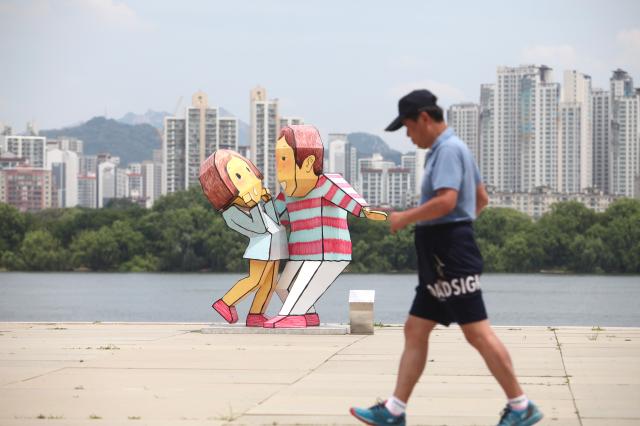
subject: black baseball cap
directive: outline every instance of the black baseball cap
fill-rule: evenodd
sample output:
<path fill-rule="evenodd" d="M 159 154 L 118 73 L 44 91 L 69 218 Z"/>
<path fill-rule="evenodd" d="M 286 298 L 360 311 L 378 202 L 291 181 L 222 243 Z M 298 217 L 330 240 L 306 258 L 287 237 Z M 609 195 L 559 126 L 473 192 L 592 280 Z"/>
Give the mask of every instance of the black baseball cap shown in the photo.
<path fill-rule="evenodd" d="M 387 127 L 384 131 L 395 131 L 401 128 L 403 125 L 402 121 L 409 116 L 415 115 L 420 112 L 423 108 L 428 107 L 437 106 L 437 97 L 428 90 L 424 89 L 414 90 L 400 99 L 398 103 L 398 108 L 399 114 Z"/>

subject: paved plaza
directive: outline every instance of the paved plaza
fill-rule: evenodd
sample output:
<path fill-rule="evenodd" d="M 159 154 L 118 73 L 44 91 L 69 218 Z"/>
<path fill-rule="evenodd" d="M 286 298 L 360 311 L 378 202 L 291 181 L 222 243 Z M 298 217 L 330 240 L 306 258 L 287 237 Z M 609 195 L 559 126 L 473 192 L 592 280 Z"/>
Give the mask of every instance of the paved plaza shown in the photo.
<path fill-rule="evenodd" d="M 294 425 L 359 424 L 347 412 L 351 405 L 367 406 L 391 393 L 404 338 L 400 327 L 376 327 L 374 335 L 203 334 L 209 324 L 119 323 L 0 323 L 0 425 Z M 585 426 L 628 426 L 640 424 L 640 328 L 525 327 L 495 327 L 509 349 L 527 395 L 538 403 L 546 416 L 540 425 Z M 434 330 L 426 372 L 416 389 L 408 408 L 409 425 L 495 425 L 506 399 L 477 354 L 466 343 L 460 329 L 454 326 Z"/>

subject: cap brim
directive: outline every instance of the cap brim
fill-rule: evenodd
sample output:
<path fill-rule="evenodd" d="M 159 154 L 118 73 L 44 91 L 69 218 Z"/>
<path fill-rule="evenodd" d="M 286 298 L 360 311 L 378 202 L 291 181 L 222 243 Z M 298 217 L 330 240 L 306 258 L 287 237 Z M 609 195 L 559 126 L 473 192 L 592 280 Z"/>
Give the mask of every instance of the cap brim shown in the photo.
<path fill-rule="evenodd" d="M 403 126 L 403 121 L 402 123 L 403 117 L 399 116 L 391 122 L 386 128 L 385 131 L 395 131 L 399 129 Z"/>

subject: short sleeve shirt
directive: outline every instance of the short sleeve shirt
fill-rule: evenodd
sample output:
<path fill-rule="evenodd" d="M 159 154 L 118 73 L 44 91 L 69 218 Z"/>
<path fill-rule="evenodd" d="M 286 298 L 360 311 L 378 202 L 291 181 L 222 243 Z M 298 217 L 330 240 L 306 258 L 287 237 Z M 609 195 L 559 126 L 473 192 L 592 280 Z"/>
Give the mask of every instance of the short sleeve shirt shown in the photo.
<path fill-rule="evenodd" d="M 476 217 L 476 188 L 481 181 L 479 170 L 471 152 L 465 143 L 459 139 L 451 128 L 447 128 L 436 140 L 428 154 L 421 184 L 421 204 L 425 203 L 436 196 L 438 190 L 446 188 L 454 189 L 458 192 L 457 203 L 453 211 L 445 216 L 432 220 L 418 222 L 418 225 L 431 225 L 464 221 L 473 221 Z"/>

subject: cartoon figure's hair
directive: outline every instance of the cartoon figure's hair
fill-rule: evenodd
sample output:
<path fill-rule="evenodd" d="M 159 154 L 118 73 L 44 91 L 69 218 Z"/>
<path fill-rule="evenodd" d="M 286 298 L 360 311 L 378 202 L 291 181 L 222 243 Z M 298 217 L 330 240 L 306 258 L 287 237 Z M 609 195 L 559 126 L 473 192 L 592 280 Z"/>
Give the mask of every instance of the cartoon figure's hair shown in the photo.
<path fill-rule="evenodd" d="M 308 125 L 291 125 L 281 129 L 279 138 L 284 137 L 287 144 L 293 149 L 297 166 L 302 167 L 303 162 L 309 155 L 315 155 L 315 160 L 313 167 L 314 173 L 319 176 L 323 173 L 323 165 L 324 149 L 320 135 L 318 131 L 314 126 Z"/>
<path fill-rule="evenodd" d="M 238 190 L 233 183 L 227 173 L 226 166 L 233 156 L 246 162 L 252 171 L 259 179 L 263 180 L 263 175 L 250 160 L 239 154 L 230 150 L 222 149 L 216 151 L 212 154 L 201 164 L 200 169 L 199 178 L 204 194 L 216 210 L 223 211 L 228 208 L 239 194 Z"/>

